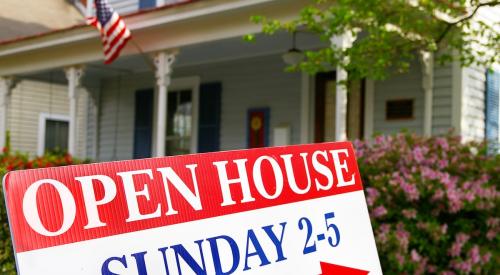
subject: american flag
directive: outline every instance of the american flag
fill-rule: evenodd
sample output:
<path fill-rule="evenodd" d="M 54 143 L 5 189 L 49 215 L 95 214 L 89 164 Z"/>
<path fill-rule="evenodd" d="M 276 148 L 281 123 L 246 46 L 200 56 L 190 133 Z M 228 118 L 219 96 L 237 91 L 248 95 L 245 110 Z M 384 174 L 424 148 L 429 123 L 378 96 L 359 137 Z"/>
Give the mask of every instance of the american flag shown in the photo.
<path fill-rule="evenodd" d="M 111 7 L 106 0 L 95 0 L 96 13 L 96 17 L 87 18 L 87 24 L 95 26 L 101 34 L 101 39 L 103 44 L 103 48 L 105 59 L 105 64 L 108 64 L 114 61 L 119 55 L 122 49 L 131 37 L 131 34 L 124 22 L 117 13 Z"/>

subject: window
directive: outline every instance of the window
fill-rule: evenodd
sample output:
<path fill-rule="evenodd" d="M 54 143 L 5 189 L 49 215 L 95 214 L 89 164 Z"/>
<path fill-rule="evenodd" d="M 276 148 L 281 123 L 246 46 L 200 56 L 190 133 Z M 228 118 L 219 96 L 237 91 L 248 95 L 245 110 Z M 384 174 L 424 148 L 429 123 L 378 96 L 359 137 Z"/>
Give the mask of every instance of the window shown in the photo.
<path fill-rule="evenodd" d="M 190 153 L 191 149 L 192 123 L 192 94 L 191 90 L 183 90 L 179 91 L 173 91 L 168 93 L 168 109 L 167 122 L 167 138 L 166 151 L 167 155 L 177 155 Z"/>
<path fill-rule="evenodd" d="M 400 99 L 398 100 L 388 100 L 386 103 L 386 120 L 400 120 L 413 119 L 414 117 L 413 111 L 414 109 L 414 100 L 412 99 Z"/>
<path fill-rule="evenodd" d="M 336 93 L 337 85 L 335 71 L 332 71 L 315 74 L 314 109 L 314 142 L 322 142 L 335 140 Z M 353 81 L 348 88 L 347 112 L 346 115 L 347 138 L 351 139 L 360 138 L 363 134 L 363 117 L 362 113 L 363 109 L 363 91 L 364 87 L 360 81 Z"/>
<path fill-rule="evenodd" d="M 38 155 L 42 155 L 46 152 L 65 152 L 68 150 L 69 130 L 69 117 L 62 115 L 57 115 L 41 113 L 39 120 L 38 145 Z"/>
<path fill-rule="evenodd" d="M 139 9 L 145 9 L 152 8 L 156 6 L 156 0 L 140 0 L 139 3 Z"/>

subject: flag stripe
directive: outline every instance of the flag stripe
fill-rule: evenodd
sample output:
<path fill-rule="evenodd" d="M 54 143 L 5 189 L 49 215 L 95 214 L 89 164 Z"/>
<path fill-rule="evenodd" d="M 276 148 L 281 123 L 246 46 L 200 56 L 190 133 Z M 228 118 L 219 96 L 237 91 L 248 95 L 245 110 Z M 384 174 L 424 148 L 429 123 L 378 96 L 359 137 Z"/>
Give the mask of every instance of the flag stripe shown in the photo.
<path fill-rule="evenodd" d="M 105 59 L 105 64 L 108 64 L 112 62 L 116 59 L 131 37 L 131 34 L 125 23 L 119 15 L 111 7 L 107 2 L 107 0 L 95 0 L 96 10 L 97 17 L 87 18 L 87 24 L 95 27 L 101 33 L 101 40 L 103 47 L 103 51 Z"/>
<path fill-rule="evenodd" d="M 111 46 L 112 42 L 122 34 L 124 30 L 128 30 L 125 28 L 124 29 L 124 24 L 123 22 L 119 22 L 120 27 L 114 29 L 116 30 L 111 34 L 106 37 L 107 41 L 107 42 L 111 41 L 111 43 L 106 43 L 104 50 L 107 51 Z"/>
<path fill-rule="evenodd" d="M 123 22 L 120 17 L 116 16 L 112 16 L 114 17 L 106 24 L 105 29 L 106 35 L 110 35 L 118 25 L 121 22 Z"/>
<path fill-rule="evenodd" d="M 118 56 L 122 49 L 126 44 L 131 37 L 132 36 L 129 36 L 124 39 L 124 40 L 116 49 L 113 54 L 108 57 L 105 63 L 105 64 L 109 64 L 113 62 Z"/>
<path fill-rule="evenodd" d="M 115 46 L 117 44 L 121 41 L 122 41 L 125 36 L 126 29 L 122 29 L 119 35 L 114 38 L 108 45 L 108 49 L 104 51 L 105 55 L 108 55 L 109 53 Z"/>

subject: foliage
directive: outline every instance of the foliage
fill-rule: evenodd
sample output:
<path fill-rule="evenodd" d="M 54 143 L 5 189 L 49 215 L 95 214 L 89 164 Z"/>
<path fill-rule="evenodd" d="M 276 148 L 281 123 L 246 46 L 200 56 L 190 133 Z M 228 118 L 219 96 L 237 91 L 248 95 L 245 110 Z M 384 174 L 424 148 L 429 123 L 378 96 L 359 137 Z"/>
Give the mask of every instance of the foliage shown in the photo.
<path fill-rule="evenodd" d="M 314 34 L 328 43 L 331 37 L 348 34 L 358 38 L 352 46 L 340 47 L 326 43 L 326 47 L 305 52 L 306 59 L 290 69 L 299 69 L 313 73 L 324 71 L 340 66 L 347 70 L 352 79 L 361 79 L 367 77 L 375 79 L 383 79 L 393 72 L 406 72 L 418 52 L 439 52 L 438 59 L 441 63 L 457 59 L 465 66 L 476 65 L 488 67 L 500 61 L 500 22 L 494 23 L 485 21 L 476 16 L 481 9 L 500 5 L 499 0 L 331 0 L 311 0 L 311 4 L 303 8 L 295 20 L 283 22 L 262 16 L 253 16 L 251 21 L 263 25 L 263 32 L 269 35 L 281 30 L 292 32 L 300 31 Z M 245 39 L 251 41 L 255 39 L 253 35 L 247 35 Z"/>
<path fill-rule="evenodd" d="M 406 134 L 400 134 L 393 136 L 379 136 L 371 143 L 355 142 L 360 172 L 362 176 L 381 262 L 385 274 L 500 274 L 499 256 L 500 207 L 499 203 L 500 165 L 500 156 L 488 156 L 485 145 L 473 142 L 463 143 L 455 136 L 424 138 Z"/>
<path fill-rule="evenodd" d="M 36 168 L 41 168 L 48 167 L 69 165 L 77 163 L 70 155 L 61 153 L 48 153 L 41 157 L 30 158 L 28 155 L 10 151 L 7 146 L 0 155 L 0 179 L 9 171 Z M 15 263 L 12 248 L 6 210 L 4 203 L 3 190 L 4 189 L 0 188 L 0 274 L 16 274 Z"/>

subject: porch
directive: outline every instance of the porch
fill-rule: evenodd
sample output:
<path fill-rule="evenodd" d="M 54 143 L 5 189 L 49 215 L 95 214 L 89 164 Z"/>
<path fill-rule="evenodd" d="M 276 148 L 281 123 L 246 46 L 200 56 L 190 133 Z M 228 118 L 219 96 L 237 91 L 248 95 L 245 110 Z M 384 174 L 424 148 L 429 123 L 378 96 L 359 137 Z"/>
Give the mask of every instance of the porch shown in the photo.
<path fill-rule="evenodd" d="M 285 72 L 286 65 L 281 56 L 292 46 L 289 34 L 281 34 L 272 37 L 259 36 L 257 44 L 249 44 L 238 37 L 187 46 L 153 56 L 159 63 L 161 58 L 173 58 L 163 69 L 169 72 L 159 73 L 160 68 L 153 70 L 145 59 L 151 57 L 138 54 L 123 57 L 111 66 L 100 65 L 100 62 L 90 62 L 65 69 L 55 69 L 18 75 L 17 79 L 33 81 L 47 90 L 55 88 L 69 93 L 67 108 L 52 108 L 51 118 L 67 118 L 70 126 L 76 120 L 75 127 L 68 126 L 68 138 L 75 143 L 68 142 L 68 150 L 77 156 L 102 161 L 247 148 L 255 146 L 269 146 L 361 138 L 370 138 L 374 132 L 388 133 L 406 129 L 419 133 L 423 133 L 424 93 L 421 88 L 422 78 L 418 62 L 410 73 L 384 82 L 364 81 L 351 84 L 349 93 L 339 96 L 338 89 L 342 92 L 344 87 L 338 84 L 335 71 L 314 76 L 298 72 Z M 412 118 L 390 121 L 385 118 L 386 100 L 408 98 L 412 100 Z M 321 42 L 306 34 L 298 37 L 297 46 L 304 50 L 320 46 Z M 253 111 L 260 115 L 262 129 L 253 129 L 251 123 Z M 39 137 L 37 150 L 39 154 L 43 144 Z M 252 135 L 260 135 L 256 140 L 250 140 Z M 11 122 L 8 128 L 17 128 Z M 44 127 L 39 126 L 39 131 L 44 131 Z M 44 97 L 42 90 L 39 97 Z"/>
<path fill-rule="evenodd" d="M 19 57 L 25 62 L 0 68 L 3 83 L 0 103 L 11 106 L 1 115 L 0 128 L 10 130 L 14 148 L 19 140 L 24 140 L 22 144 L 37 143 L 36 154 L 45 151 L 47 137 L 42 121 L 60 121 L 60 145 L 76 156 L 102 161 L 267 146 L 363 138 L 371 138 L 374 133 L 391 133 L 404 129 L 421 134 L 435 133 L 451 127 L 450 112 L 433 103 L 433 97 L 449 96 L 449 68 L 434 68 L 429 59 L 413 63 L 409 73 L 379 82 L 368 80 L 352 84 L 349 94 L 340 82 L 348 76 L 346 72 L 332 68 L 331 72 L 314 76 L 286 72 L 282 57 L 292 46 L 291 35 L 283 33 L 272 36 L 257 35 L 257 43 L 242 42 L 241 35 L 255 31 L 255 27 L 236 18 L 257 14 L 275 12 L 283 17 L 293 13 L 294 6 L 285 8 L 268 3 L 267 9 L 247 10 L 238 14 L 225 13 L 227 22 L 232 22 L 232 29 L 213 26 L 214 15 L 207 15 L 212 25 L 203 24 L 202 16 L 184 25 L 175 25 L 186 31 L 179 35 L 163 25 L 136 33 L 135 38 L 147 54 L 141 54 L 131 45 L 113 65 L 104 66 L 94 45 L 85 50 L 81 44 L 68 45 L 64 54 L 57 54 L 57 49 L 42 52 L 33 58 Z M 15 136 L 27 130 L 18 123 L 31 118 L 13 111 L 30 104 L 44 101 L 48 94 L 53 95 L 55 90 L 61 100 L 44 103 L 44 119 L 39 113 L 29 128 L 37 128 L 37 139 L 33 141 Z M 317 48 L 331 42 L 317 41 L 313 35 L 305 33 L 297 36 L 297 48 L 304 50 Z M 433 94 L 433 72 L 443 70 L 444 87 L 443 94 Z M 432 123 L 443 114 L 442 124 Z M 168 39 L 157 39 L 164 33 L 170 35 Z M 252 126 L 251 120 L 255 117 L 261 121 Z M 182 11 L 172 14 L 176 19 Z M 142 21 L 132 21 L 132 27 Z M 5 137 L 0 137 L 0 141 L 5 145 Z M 37 90 L 39 100 L 32 90 Z"/>

